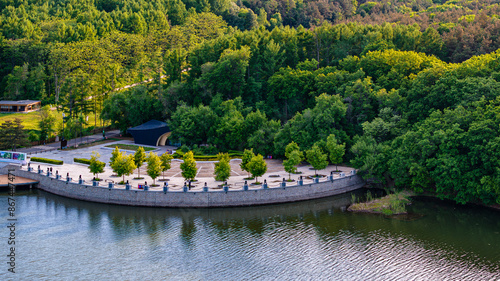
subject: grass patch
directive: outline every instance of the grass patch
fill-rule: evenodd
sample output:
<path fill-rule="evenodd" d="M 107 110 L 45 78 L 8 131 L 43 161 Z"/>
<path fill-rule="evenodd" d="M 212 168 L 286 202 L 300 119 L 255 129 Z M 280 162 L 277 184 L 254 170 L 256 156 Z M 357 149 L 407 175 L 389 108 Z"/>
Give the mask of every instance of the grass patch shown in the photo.
<path fill-rule="evenodd" d="M 44 163 L 60 165 L 64 164 L 62 160 L 49 159 L 47 158 L 35 157 L 31 157 L 31 161 L 39 162 Z"/>
<path fill-rule="evenodd" d="M 33 111 L 35 112 L 23 113 L 0 113 L 0 124 L 6 121 L 10 120 L 14 121 L 15 117 L 21 119 L 23 125 L 25 130 L 30 130 L 39 131 L 39 127 L 38 123 L 40 119 L 39 111 Z M 85 127 L 95 126 L 95 120 L 96 116 L 93 113 L 88 115 L 88 125 Z M 56 117 L 55 123 L 58 124 L 62 122 L 62 113 L 55 110 L 52 111 Z M 97 126 L 100 126 L 98 119 Z M 97 118 L 99 119 L 99 114 L 97 114 Z M 57 124 L 56 127 L 57 129 Z"/>
<path fill-rule="evenodd" d="M 114 148 L 117 147 L 120 149 L 136 151 L 138 150 L 140 146 L 136 145 L 122 144 L 114 144 L 112 145 L 107 145 L 106 147 Z M 156 148 L 147 147 L 143 147 L 146 152 L 156 150 Z"/>
<path fill-rule="evenodd" d="M 402 191 L 397 193 L 388 195 L 381 198 L 370 200 L 372 197 L 370 191 L 367 195 L 367 202 L 355 203 L 356 199 L 353 195 L 352 200 L 352 205 L 348 209 L 349 211 L 358 212 L 375 213 L 387 215 L 407 214 L 406 205 L 410 203 L 409 197 L 413 195 L 410 191 Z"/>

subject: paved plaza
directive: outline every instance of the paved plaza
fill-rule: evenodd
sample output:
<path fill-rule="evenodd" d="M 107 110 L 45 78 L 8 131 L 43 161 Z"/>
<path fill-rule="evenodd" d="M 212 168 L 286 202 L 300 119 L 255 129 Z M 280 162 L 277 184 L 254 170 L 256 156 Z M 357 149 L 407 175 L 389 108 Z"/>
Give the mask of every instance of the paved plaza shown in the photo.
<path fill-rule="evenodd" d="M 107 147 L 106 146 L 119 143 L 126 144 L 133 144 L 132 140 L 123 140 L 118 141 L 84 148 L 69 150 L 56 150 L 39 153 L 32 156 L 61 160 L 65 161 L 63 165 L 54 165 L 43 163 L 31 162 L 31 167 L 36 170 L 39 164 L 41 169 L 45 171 L 49 168 L 53 168 L 53 175 L 57 171 L 64 179 L 69 172 L 69 176 L 76 182 L 80 176 L 87 184 L 91 184 L 93 176 L 89 170 L 88 165 L 73 162 L 73 158 L 85 158 L 89 159 L 93 151 L 100 153 L 100 160 L 106 163 L 104 174 L 99 174 L 99 178 L 104 179 L 99 184 L 103 186 L 111 182 L 116 183 L 121 181 L 123 177 L 117 177 L 109 166 L 109 162 L 113 148 Z M 197 169 L 196 182 L 192 182 L 191 186 L 191 190 L 202 190 L 205 183 L 212 189 L 218 189 L 223 182 L 214 180 L 214 161 L 197 161 Z M 169 189 L 174 190 L 181 190 L 185 181 L 181 174 L 180 164 L 182 160 L 172 159 L 171 169 L 156 179 L 156 184 L 161 185 L 157 187 L 150 187 L 150 190 L 163 190 L 164 181 L 168 183 Z M 285 172 L 281 160 L 270 159 L 266 159 L 268 169 L 266 174 L 258 179 L 260 182 L 267 181 L 269 187 L 278 187 L 284 178 L 288 179 L 288 173 Z M 241 159 L 234 159 L 230 161 L 231 169 L 231 176 L 227 181 L 230 189 L 241 189 L 248 174 L 240 169 Z M 133 189 L 137 189 L 139 184 L 142 185 L 147 182 L 149 186 L 154 182 L 146 173 L 147 163 L 145 162 L 140 170 L 140 176 L 145 179 L 134 179 L 137 175 L 137 170 L 129 176 L 125 176 L 125 181 L 129 181 Z M 304 185 L 313 181 L 306 176 L 314 175 L 314 171 L 311 166 L 304 163 L 298 167 L 299 174 L 292 174 L 291 179 L 296 180 L 303 175 Z M 175 147 L 164 146 L 166 147 L 155 147 L 154 153 L 160 155 L 169 150 L 175 150 Z M 331 165 L 325 169 L 318 171 L 318 174 L 329 175 L 331 170 L 335 170 L 335 166 Z M 354 168 L 339 166 L 338 169 L 347 174 Z M 134 154 L 132 151 L 120 150 L 125 154 Z M 261 186 L 254 186 L 250 185 L 250 189 L 255 188 L 261 188 Z M 124 188 L 124 185 L 115 185 L 116 188 Z M 256 180 L 248 180 L 248 184 L 252 183 Z M 287 183 L 287 185 L 293 185 L 297 183 Z"/>

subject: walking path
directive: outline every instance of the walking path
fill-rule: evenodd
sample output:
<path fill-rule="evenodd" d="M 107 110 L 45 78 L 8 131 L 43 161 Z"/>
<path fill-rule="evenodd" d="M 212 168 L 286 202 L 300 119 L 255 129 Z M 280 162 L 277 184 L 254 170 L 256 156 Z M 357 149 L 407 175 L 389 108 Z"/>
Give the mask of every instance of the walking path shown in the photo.
<path fill-rule="evenodd" d="M 27 148 L 22 148 L 16 151 L 26 153 L 29 155 L 36 154 L 44 152 L 56 150 L 60 148 L 60 142 L 55 142 L 53 143 L 49 143 L 42 145 L 35 146 Z M 78 146 L 84 144 L 95 142 L 103 139 L 102 133 L 97 134 L 68 140 L 67 146 Z M 111 138 L 116 137 L 120 135 L 120 130 L 112 130 L 105 133 L 107 138 Z"/>
<path fill-rule="evenodd" d="M 77 180 L 80 176 L 89 184 L 94 176 L 90 173 L 87 165 L 74 162 L 74 158 L 89 158 L 94 150 L 100 154 L 100 160 L 106 163 L 104 174 L 97 175 L 106 182 L 119 182 L 124 178 L 115 176 L 109 165 L 112 150 L 111 146 L 118 143 L 127 144 L 133 144 L 133 141 L 127 140 L 122 140 L 114 142 L 76 149 L 68 150 L 57 150 L 42 152 L 35 156 L 40 157 L 65 161 L 63 165 L 55 165 L 43 163 L 31 162 L 31 167 L 35 169 L 39 166 L 44 172 L 48 168 L 53 168 L 53 175 L 57 171 L 62 177 L 66 177 L 68 173 L 73 180 Z M 196 177 L 197 182 L 192 182 L 192 188 L 201 190 L 206 182 L 209 187 L 216 187 L 224 183 L 214 179 L 214 163 L 207 161 L 197 162 L 198 173 Z M 258 178 L 259 182 L 266 181 L 270 187 L 279 186 L 284 178 L 288 179 L 288 173 L 285 172 L 281 160 L 271 159 L 266 159 L 268 170 L 266 174 Z M 171 168 L 155 181 L 162 186 L 151 188 L 161 190 L 164 183 L 161 180 L 166 177 L 169 187 L 175 189 L 181 189 L 185 181 L 181 174 L 180 164 L 183 160 L 173 159 L 172 161 Z M 227 182 L 231 188 L 241 188 L 248 176 L 247 172 L 243 171 L 240 166 L 241 160 L 237 159 L 230 160 L 231 170 L 231 176 Z M 139 184 L 143 185 L 146 181 L 150 186 L 154 181 L 146 174 L 146 162 L 140 169 L 140 177 L 143 179 L 135 179 L 138 175 L 138 170 L 129 176 L 125 176 L 125 181 L 129 181 L 133 188 L 137 188 Z M 313 180 L 306 177 L 316 174 L 310 165 L 303 164 L 299 166 L 298 170 L 301 174 L 290 175 L 293 180 L 298 180 L 299 176 L 303 176 L 304 180 L 304 184 L 311 183 Z M 153 147 L 153 152 L 159 155 L 169 150 L 175 149 L 175 147 L 167 146 L 161 147 Z M 335 170 L 335 166 L 331 165 L 325 169 L 317 172 L 318 174 L 329 175 L 331 171 Z M 339 170 L 343 171 L 345 174 L 349 174 L 354 168 L 339 166 Z M 133 152 L 121 150 L 125 155 L 133 154 Z M 256 180 L 247 180 L 249 185 Z M 336 173 L 334 177 L 340 177 Z M 119 188 L 125 186 L 116 186 Z"/>

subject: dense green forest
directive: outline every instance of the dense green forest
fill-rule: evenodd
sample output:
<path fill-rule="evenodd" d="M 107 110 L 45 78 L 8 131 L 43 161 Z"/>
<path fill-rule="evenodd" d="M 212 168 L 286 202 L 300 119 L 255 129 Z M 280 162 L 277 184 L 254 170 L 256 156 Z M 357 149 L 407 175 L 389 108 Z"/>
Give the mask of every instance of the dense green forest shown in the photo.
<path fill-rule="evenodd" d="M 294 140 L 303 151 L 317 145 L 326 151 L 326 138 L 332 134 L 348 149 L 344 160 L 355 166 L 371 182 L 433 193 L 458 202 L 500 203 L 500 50 L 500 5 L 495 1 L 424 1 L 288 0 L 159 0 L 153 1 L 119 0 L 0 0 L 0 91 L 4 99 L 41 99 L 44 104 L 54 104 L 71 119 L 82 120 L 84 115 L 99 114 L 122 130 L 152 119 L 167 120 L 173 129 L 172 140 L 194 148 L 207 144 L 213 152 L 253 148 L 256 153 L 283 158 L 286 145 Z M 123 90 L 123 86 L 147 80 L 152 81 Z"/>

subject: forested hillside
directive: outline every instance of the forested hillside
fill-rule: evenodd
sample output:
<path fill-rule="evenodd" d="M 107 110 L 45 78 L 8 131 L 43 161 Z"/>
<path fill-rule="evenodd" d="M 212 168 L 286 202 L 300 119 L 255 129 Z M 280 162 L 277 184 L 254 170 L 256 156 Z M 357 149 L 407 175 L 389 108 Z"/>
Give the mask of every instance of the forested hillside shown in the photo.
<path fill-rule="evenodd" d="M 167 120 L 173 129 L 172 139 L 195 149 L 202 144 L 214 151 L 241 150 L 249 147 L 262 154 L 283 157 L 286 145 L 294 141 L 304 150 L 316 145 L 326 151 L 327 137 L 334 133 L 337 142 L 346 144 L 345 161 L 349 161 L 372 181 L 429 192 L 461 202 L 480 201 L 489 204 L 500 201 L 500 65 L 499 61 L 500 7 L 495 1 L 371 1 L 341 0 L 337 1 L 275 0 L 270 1 L 190 0 L 122 1 L 114 0 L 0 1 L 0 91 L 5 99 L 41 99 L 44 104 L 55 104 L 73 119 L 98 112 L 122 131 L 151 119 Z M 147 79 L 152 81 L 123 91 L 118 88 Z"/>

